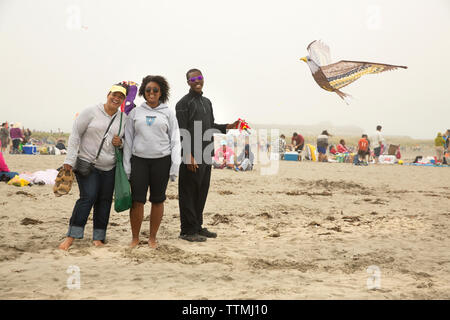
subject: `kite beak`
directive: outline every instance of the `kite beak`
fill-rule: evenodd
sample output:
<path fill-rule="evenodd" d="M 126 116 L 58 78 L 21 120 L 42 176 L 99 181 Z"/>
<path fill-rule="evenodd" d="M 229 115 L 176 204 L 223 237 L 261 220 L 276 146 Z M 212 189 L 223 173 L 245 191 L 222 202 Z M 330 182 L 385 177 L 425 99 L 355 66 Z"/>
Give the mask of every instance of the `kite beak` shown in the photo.
<path fill-rule="evenodd" d="M 306 57 L 303 57 L 299 59 L 303 61 L 306 63 L 307 62 L 307 58 Z"/>

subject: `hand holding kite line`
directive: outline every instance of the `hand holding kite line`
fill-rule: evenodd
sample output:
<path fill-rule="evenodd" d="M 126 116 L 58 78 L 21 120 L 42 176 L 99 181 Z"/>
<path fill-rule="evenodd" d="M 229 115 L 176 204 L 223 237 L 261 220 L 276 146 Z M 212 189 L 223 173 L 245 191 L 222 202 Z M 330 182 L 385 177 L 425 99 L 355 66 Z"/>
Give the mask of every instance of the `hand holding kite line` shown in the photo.
<path fill-rule="evenodd" d="M 322 42 L 315 40 L 309 44 L 307 48 L 309 55 L 300 59 L 308 64 L 314 79 L 320 87 L 327 91 L 334 92 L 340 96 L 348 105 L 350 96 L 350 95 L 342 92 L 339 89 L 355 81 L 365 74 L 373 74 L 396 69 L 399 68 L 408 68 L 405 66 L 392 65 L 377 63 L 342 60 L 338 62 L 331 64 L 331 59 L 330 50 L 328 46 Z"/>

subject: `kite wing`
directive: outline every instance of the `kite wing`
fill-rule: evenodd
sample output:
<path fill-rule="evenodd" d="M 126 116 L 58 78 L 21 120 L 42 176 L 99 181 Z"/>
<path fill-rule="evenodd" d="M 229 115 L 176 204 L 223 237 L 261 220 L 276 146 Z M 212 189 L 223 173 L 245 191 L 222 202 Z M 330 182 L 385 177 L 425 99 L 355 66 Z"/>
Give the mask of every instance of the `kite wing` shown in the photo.
<path fill-rule="evenodd" d="M 320 67 L 328 81 L 331 86 L 335 89 L 339 89 L 346 86 L 360 78 L 362 76 L 367 74 L 371 74 L 380 73 L 385 71 L 394 70 L 398 68 L 408 68 L 405 66 L 401 66 L 384 64 L 368 62 L 363 62 L 342 60 L 336 63 Z"/>
<path fill-rule="evenodd" d="M 325 66 L 331 64 L 331 59 L 330 48 L 324 43 L 320 41 L 316 40 L 315 40 L 308 45 L 307 49 L 309 53 L 310 59 L 314 61 L 317 65 L 321 66 Z"/>
<path fill-rule="evenodd" d="M 126 113 L 128 115 L 135 106 L 134 101 L 135 98 L 138 90 L 137 85 L 138 84 L 132 81 L 123 81 L 122 83 L 128 87 L 128 94 L 121 107 L 121 111 Z"/>

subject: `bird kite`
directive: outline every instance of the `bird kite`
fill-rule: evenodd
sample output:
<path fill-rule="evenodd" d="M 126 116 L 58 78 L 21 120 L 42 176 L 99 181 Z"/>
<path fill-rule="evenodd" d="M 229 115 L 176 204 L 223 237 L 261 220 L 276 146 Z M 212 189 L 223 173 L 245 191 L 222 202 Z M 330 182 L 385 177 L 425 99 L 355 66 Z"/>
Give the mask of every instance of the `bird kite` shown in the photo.
<path fill-rule="evenodd" d="M 327 45 L 320 41 L 315 40 L 309 44 L 307 48 L 309 55 L 300 59 L 308 64 L 314 79 L 320 87 L 327 91 L 334 92 L 348 104 L 351 96 L 339 90 L 341 88 L 346 86 L 360 78 L 362 75 L 380 73 L 385 71 L 394 70 L 398 68 L 407 68 L 406 66 L 402 66 L 368 62 L 342 60 L 335 63 L 331 63 L 330 49 Z"/>

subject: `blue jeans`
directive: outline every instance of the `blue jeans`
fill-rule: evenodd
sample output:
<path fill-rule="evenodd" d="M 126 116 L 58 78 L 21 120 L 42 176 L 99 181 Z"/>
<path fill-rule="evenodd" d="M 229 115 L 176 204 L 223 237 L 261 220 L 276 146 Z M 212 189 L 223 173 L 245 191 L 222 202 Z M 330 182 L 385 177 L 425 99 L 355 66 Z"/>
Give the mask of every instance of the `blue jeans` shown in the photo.
<path fill-rule="evenodd" d="M 115 168 L 109 171 L 102 171 L 95 168 L 86 178 L 75 172 L 80 192 L 80 197 L 75 204 L 70 221 L 69 230 L 66 236 L 81 239 L 84 235 L 84 229 L 92 207 L 94 207 L 93 216 L 93 240 L 97 240 L 104 241 L 106 236 L 106 231 L 109 220 L 111 206 L 114 189 L 115 173 Z"/>

